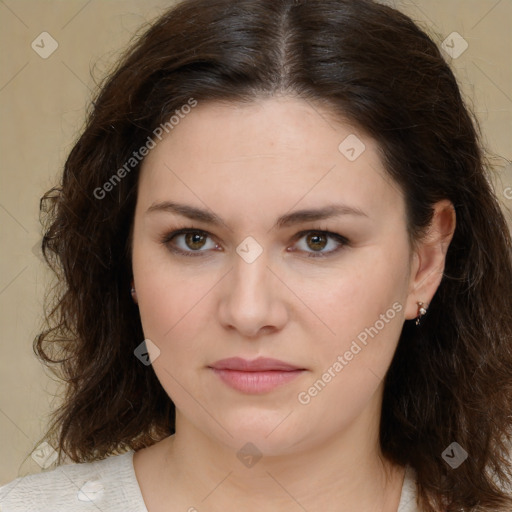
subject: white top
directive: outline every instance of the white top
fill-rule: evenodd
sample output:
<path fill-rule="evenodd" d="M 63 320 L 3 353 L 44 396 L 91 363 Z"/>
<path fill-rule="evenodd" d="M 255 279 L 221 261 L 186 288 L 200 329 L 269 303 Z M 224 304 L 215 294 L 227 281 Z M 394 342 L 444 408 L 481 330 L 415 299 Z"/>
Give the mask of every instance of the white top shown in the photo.
<path fill-rule="evenodd" d="M 90 463 L 70 464 L 60 466 L 52 470 L 19 478 L 0 488 L 0 512 L 147 512 L 133 466 L 133 450 L 121 455 L 111 456 L 103 460 Z M 416 485 L 414 471 L 407 467 L 400 502 L 397 512 L 419 512 L 416 502 Z"/>

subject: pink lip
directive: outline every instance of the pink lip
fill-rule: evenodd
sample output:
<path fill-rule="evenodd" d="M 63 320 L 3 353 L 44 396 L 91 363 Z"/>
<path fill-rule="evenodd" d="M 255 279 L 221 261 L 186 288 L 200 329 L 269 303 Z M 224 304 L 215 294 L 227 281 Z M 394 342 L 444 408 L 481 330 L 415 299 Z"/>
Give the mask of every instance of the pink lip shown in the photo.
<path fill-rule="evenodd" d="M 210 367 L 220 378 L 224 383 L 239 391 L 250 394 L 259 394 L 268 392 L 279 386 L 289 382 L 300 375 L 305 369 L 294 366 L 279 360 L 267 358 L 260 358 L 251 361 L 240 358 L 231 358 L 218 361 L 210 366 Z"/>

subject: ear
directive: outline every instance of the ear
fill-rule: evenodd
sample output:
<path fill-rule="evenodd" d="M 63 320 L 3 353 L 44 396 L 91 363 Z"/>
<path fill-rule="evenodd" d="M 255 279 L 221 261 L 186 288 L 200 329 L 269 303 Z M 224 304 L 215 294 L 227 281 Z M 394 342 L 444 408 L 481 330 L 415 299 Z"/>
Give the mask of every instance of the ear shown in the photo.
<path fill-rule="evenodd" d="M 411 271 L 409 285 L 409 292 L 406 304 L 405 313 L 405 319 L 415 319 L 418 315 L 418 302 L 422 302 L 427 305 L 430 303 L 442 279 L 444 271 L 447 251 L 456 227 L 456 216 L 454 207 L 450 200 L 445 199 L 435 204 L 433 218 L 424 237 L 418 242 L 412 254 Z"/>
<path fill-rule="evenodd" d="M 134 284 L 134 282 L 132 279 L 131 284 L 131 293 L 132 299 L 136 305 L 137 304 L 138 304 L 136 292 Z"/>

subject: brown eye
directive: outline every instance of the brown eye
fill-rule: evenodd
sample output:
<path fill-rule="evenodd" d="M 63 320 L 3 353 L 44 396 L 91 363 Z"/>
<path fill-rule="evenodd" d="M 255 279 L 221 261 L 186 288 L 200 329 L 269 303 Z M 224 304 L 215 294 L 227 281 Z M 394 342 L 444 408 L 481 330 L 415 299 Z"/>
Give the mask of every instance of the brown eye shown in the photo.
<path fill-rule="evenodd" d="M 172 252 L 182 255 L 191 256 L 204 256 L 212 250 L 218 250 L 219 246 L 213 241 L 209 233 L 194 229 L 184 228 L 165 235 L 162 239 L 162 243 Z"/>
<path fill-rule="evenodd" d="M 315 251 L 319 251 L 325 248 L 327 244 L 328 238 L 325 234 L 321 233 L 316 233 L 314 232 L 306 236 L 306 243 L 310 249 Z"/>
<path fill-rule="evenodd" d="M 312 230 L 300 232 L 296 236 L 297 243 L 294 248 L 308 257 L 324 257 L 333 256 L 339 251 L 349 244 L 348 239 L 339 234 L 326 231 L 317 231 Z"/>
<path fill-rule="evenodd" d="M 185 233 L 185 243 L 189 249 L 196 250 L 201 249 L 205 245 L 207 237 L 203 234 L 199 233 Z"/>

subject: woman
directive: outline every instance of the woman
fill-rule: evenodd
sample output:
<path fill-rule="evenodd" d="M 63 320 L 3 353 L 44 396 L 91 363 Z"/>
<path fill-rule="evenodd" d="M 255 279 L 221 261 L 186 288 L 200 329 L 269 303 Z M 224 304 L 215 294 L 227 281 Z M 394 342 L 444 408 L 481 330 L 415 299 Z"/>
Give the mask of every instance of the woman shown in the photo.
<path fill-rule="evenodd" d="M 240 0 L 186 0 L 160 18 L 125 56 L 99 93 L 85 130 L 67 159 L 61 185 L 47 194 L 42 203 L 48 222 L 43 248 L 65 287 L 36 345 L 37 354 L 67 381 L 67 396 L 45 438 L 70 465 L 16 480 L 0 490 L 2 510 L 131 510 L 135 511 L 306 510 L 407 511 L 510 510 L 512 370 L 512 270 L 510 233 L 488 181 L 478 137 L 453 76 L 434 43 L 404 14 L 368 0 Z"/>

